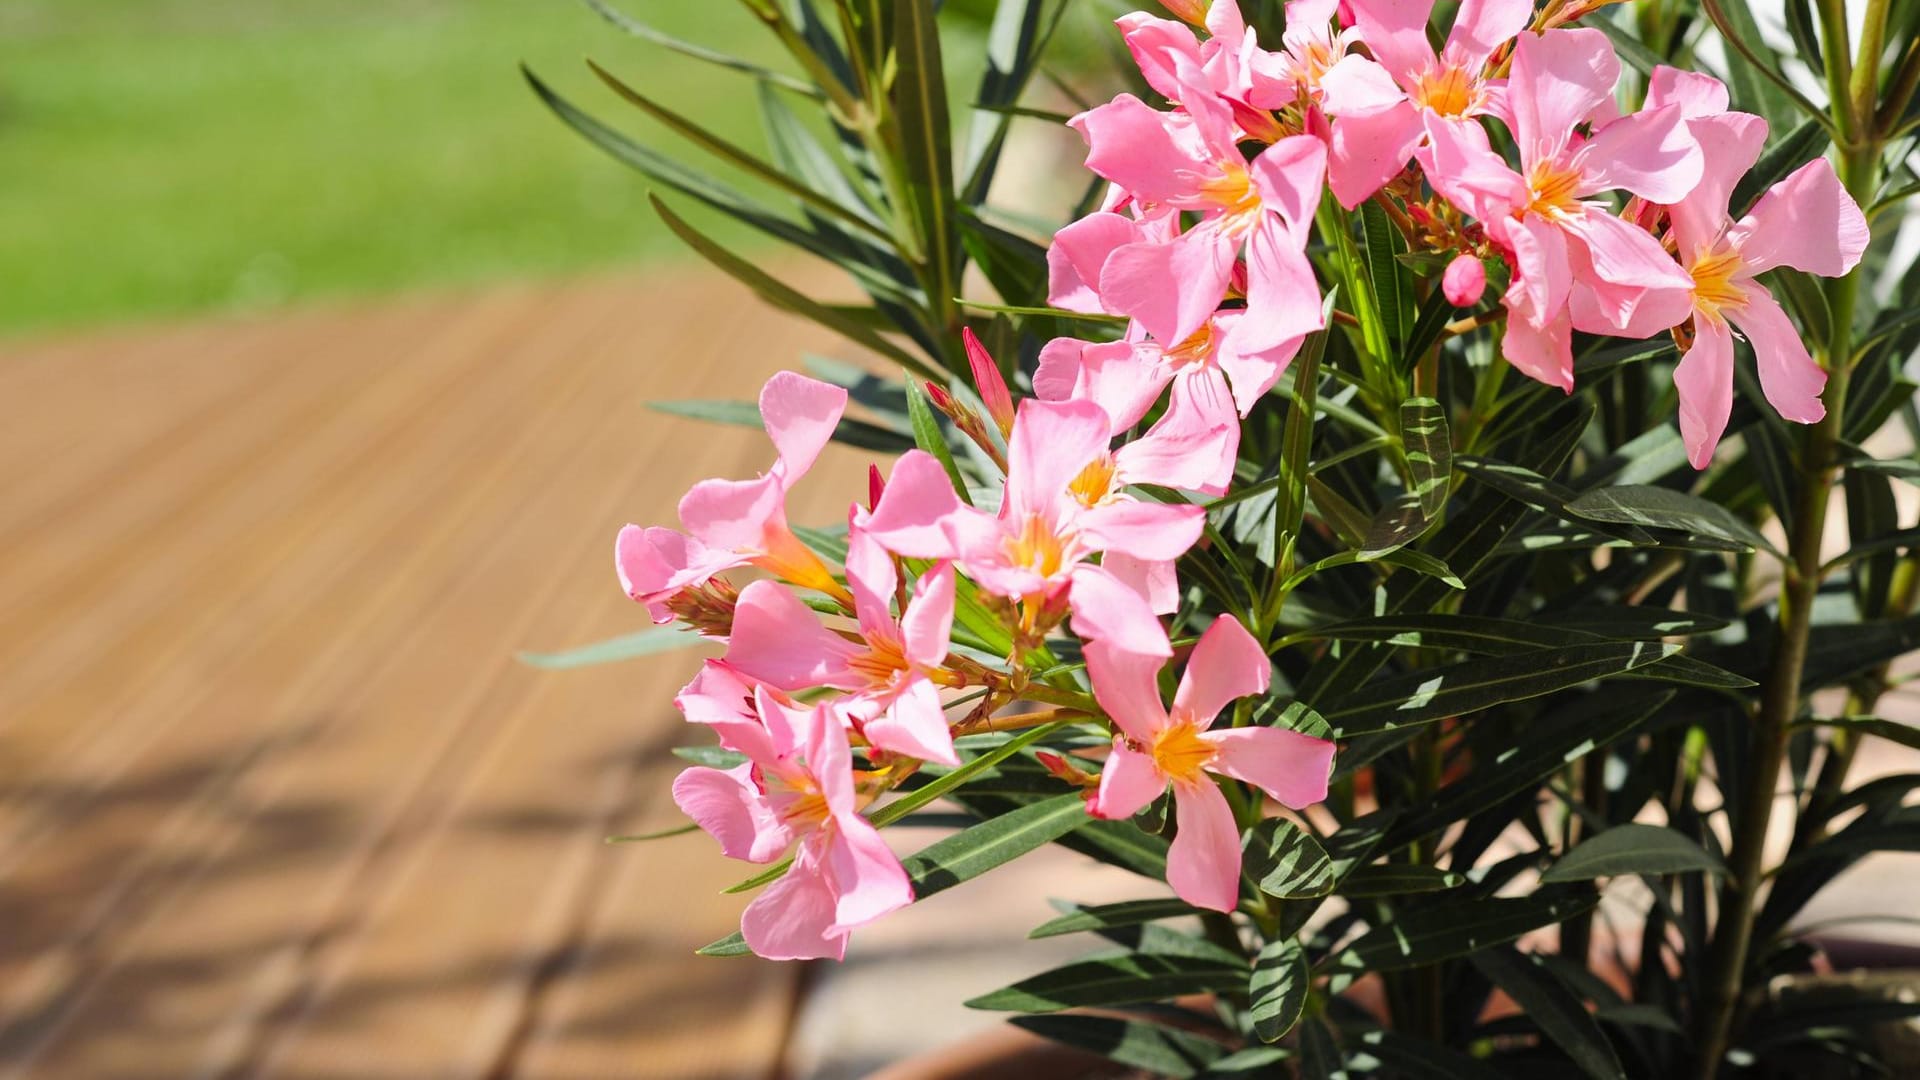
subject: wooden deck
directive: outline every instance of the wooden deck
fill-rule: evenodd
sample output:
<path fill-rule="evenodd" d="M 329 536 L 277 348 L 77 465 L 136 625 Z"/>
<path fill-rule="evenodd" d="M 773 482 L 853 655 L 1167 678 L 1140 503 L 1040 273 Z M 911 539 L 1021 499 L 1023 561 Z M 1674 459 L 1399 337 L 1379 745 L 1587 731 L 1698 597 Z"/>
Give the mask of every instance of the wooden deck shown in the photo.
<path fill-rule="evenodd" d="M 772 460 L 763 436 L 664 417 L 642 407 L 649 398 L 751 396 L 763 376 L 828 343 L 714 278 L 620 279 L 413 301 L 385 307 L 0 347 L 0 848 L 0 1077 L 747 1077 L 773 1073 L 794 1009 L 797 967 L 695 958 L 690 950 L 729 929 L 742 899 L 714 895 L 741 874 L 699 836 L 613 848 L 602 837 L 674 825 L 668 747 L 687 738 L 668 699 L 695 663 L 689 651 L 572 672 L 539 672 L 514 661 L 515 650 L 569 647 L 641 628 L 645 613 L 618 592 L 609 553 L 622 521 L 669 521 L 679 492 L 704 475 L 750 476 Z M 832 519 L 859 485 L 856 457 L 833 449 L 795 507 L 796 520 Z"/>

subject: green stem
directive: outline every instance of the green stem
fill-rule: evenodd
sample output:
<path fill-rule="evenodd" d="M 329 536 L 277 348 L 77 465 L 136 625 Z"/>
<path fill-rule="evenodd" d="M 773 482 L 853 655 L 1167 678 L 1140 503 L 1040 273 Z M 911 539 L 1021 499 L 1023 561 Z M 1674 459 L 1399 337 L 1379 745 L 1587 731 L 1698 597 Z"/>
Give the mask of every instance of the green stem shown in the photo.
<path fill-rule="evenodd" d="M 1735 814 L 1729 856 L 1731 876 L 1721 889 L 1718 920 L 1708 958 L 1705 998 L 1696 1020 L 1696 1043 L 1700 1048 L 1697 1075 L 1704 1080 L 1715 1077 L 1729 1046 L 1741 1004 L 1759 891 L 1764 879 L 1764 850 L 1787 746 L 1789 728 L 1800 708 L 1812 610 L 1823 573 L 1820 552 L 1841 440 L 1851 365 L 1851 329 L 1860 278 L 1857 271 L 1830 283 L 1831 333 L 1823 354 L 1831 372 L 1824 396 L 1827 412 L 1805 441 L 1774 644 L 1754 725 L 1750 771 L 1744 790 L 1734 793 Z M 1869 196 L 1878 184 L 1879 148 L 1870 143 L 1845 149 L 1840 158 L 1840 178 L 1857 200 Z M 1835 117 L 1845 131 L 1853 131 L 1850 105 L 1843 95 L 1834 100 Z M 1826 25 L 1829 41 L 1845 30 Z M 1823 1 L 1823 13 L 1840 5 Z"/>

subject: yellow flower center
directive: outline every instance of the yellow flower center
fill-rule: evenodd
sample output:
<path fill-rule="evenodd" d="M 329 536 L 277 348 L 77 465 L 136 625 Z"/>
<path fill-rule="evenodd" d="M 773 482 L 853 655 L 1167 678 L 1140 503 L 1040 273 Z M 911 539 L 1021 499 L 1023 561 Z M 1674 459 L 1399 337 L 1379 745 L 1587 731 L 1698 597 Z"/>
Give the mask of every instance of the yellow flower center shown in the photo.
<path fill-rule="evenodd" d="M 1230 160 L 1220 163 L 1221 175 L 1202 181 L 1199 190 L 1206 201 L 1224 212 L 1229 230 L 1236 230 L 1259 219 L 1254 215 L 1260 208 L 1260 198 L 1253 186 L 1250 174 L 1243 163 Z"/>
<path fill-rule="evenodd" d="M 1529 210 L 1544 217 L 1561 218 L 1576 216 L 1581 212 L 1581 205 L 1576 195 L 1581 176 L 1577 171 L 1551 161 L 1535 162 L 1527 177 L 1531 199 Z"/>
<path fill-rule="evenodd" d="M 1217 749 L 1213 744 L 1202 738 L 1199 730 L 1189 721 L 1174 721 L 1160 732 L 1150 749 L 1150 754 L 1162 772 L 1176 782 L 1192 782 L 1200 779 L 1204 768 L 1217 756 Z"/>
<path fill-rule="evenodd" d="M 1430 71 L 1422 75 L 1417 82 L 1414 96 L 1417 103 L 1443 117 L 1463 117 L 1474 103 L 1474 82 L 1471 75 L 1460 66 L 1449 66 L 1442 69 Z"/>
<path fill-rule="evenodd" d="M 1115 474 L 1115 466 L 1111 454 L 1104 453 L 1088 464 L 1069 485 L 1069 490 L 1082 505 L 1091 507 L 1101 504 L 1112 494 L 1112 487 Z"/>
<path fill-rule="evenodd" d="M 1716 322 L 1723 321 L 1721 313 L 1724 308 L 1741 308 L 1747 303 L 1744 291 L 1733 281 L 1745 265 L 1738 251 L 1730 248 L 1709 249 L 1696 259 L 1689 270 L 1694 282 L 1694 306 L 1698 313 Z"/>
<path fill-rule="evenodd" d="M 1040 514 L 1029 514 L 1024 521 L 1019 532 L 1003 541 L 1003 550 L 1011 563 L 1031 570 L 1042 577 L 1051 578 L 1059 572 L 1065 561 L 1064 543 L 1051 525 Z"/>
<path fill-rule="evenodd" d="M 797 827 L 816 826 L 829 817 L 829 808 L 824 794 L 815 780 L 802 772 L 792 776 L 769 776 L 765 781 L 771 795 L 787 795 L 787 800 L 779 807 L 778 814 L 783 822 Z"/>
<path fill-rule="evenodd" d="M 868 637 L 868 651 L 852 658 L 848 663 L 850 667 L 873 685 L 882 687 L 891 685 L 899 674 L 911 670 L 911 665 L 904 653 L 903 643 L 887 637 Z"/>
<path fill-rule="evenodd" d="M 1212 358 L 1214 351 L 1214 324 L 1209 321 L 1190 337 L 1176 346 L 1163 352 L 1166 360 L 1176 367 L 1203 366 Z"/>

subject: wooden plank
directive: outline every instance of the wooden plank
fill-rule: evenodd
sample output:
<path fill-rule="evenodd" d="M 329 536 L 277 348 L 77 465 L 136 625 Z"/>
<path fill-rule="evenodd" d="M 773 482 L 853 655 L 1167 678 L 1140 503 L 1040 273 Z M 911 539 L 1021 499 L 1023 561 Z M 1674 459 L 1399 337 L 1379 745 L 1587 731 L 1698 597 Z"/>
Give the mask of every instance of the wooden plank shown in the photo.
<path fill-rule="evenodd" d="M 26 360 L 0 355 L 0 386 L 28 386 L 47 417 L 35 438 L 73 432 L 87 447 L 33 480 L 33 505 L 0 520 L 0 601 L 11 614 L 0 636 L 0 896 L 0 1075 L 767 1075 L 784 1039 L 796 969 L 689 956 L 736 918 L 741 899 L 704 900 L 740 872 L 694 836 L 643 852 L 602 845 L 602 836 L 674 813 L 664 794 L 680 724 L 667 702 L 695 658 L 678 653 L 591 672 L 539 673 L 510 662 L 515 648 L 558 646 L 639 628 L 645 615 L 617 593 L 606 552 L 621 520 L 665 520 L 685 484 L 707 475 L 751 476 L 772 457 L 763 436 L 660 417 L 640 407 L 646 396 L 744 396 L 815 335 L 750 306 L 716 280 L 617 280 L 289 319 L 284 325 L 162 331 L 144 358 L 136 341 L 39 345 Z M 833 521 L 860 486 L 857 456 L 830 452 L 796 519 Z M 136 370 L 153 379 L 100 391 Z"/>

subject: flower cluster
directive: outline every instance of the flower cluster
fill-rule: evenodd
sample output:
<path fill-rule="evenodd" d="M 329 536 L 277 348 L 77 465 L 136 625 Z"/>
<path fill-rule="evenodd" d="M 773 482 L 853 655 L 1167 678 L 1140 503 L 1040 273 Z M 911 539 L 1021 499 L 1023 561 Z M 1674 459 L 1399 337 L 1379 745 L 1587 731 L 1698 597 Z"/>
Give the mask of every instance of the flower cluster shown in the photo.
<path fill-rule="evenodd" d="M 677 804 L 734 858 L 767 864 L 795 848 L 789 869 L 749 906 L 741 929 L 752 950 L 768 958 L 839 957 L 850 930 L 912 901 L 910 881 L 861 810 L 928 764 L 958 766 L 955 735 L 1010 727 L 1000 710 L 1019 700 L 1068 698 L 1085 706 L 1013 717 L 1016 724 L 1068 716 L 1112 727 L 1114 742 L 1103 774 L 1066 766 L 1058 775 L 1085 788 L 1091 813 L 1128 816 L 1173 785 L 1181 826 L 1168 867 L 1174 889 L 1196 904 L 1232 911 L 1240 874 L 1239 826 L 1208 772 L 1243 780 L 1300 809 L 1324 797 L 1333 746 L 1324 740 L 1264 727 L 1209 729 L 1229 700 L 1267 690 L 1270 664 L 1260 645 L 1231 616 L 1218 619 L 1196 645 L 1171 706 L 1161 706 L 1156 677 L 1175 652 L 1159 619 L 1178 599 L 1174 562 L 1202 536 L 1204 508 L 1138 498 L 1129 485 L 1221 490 L 1199 466 L 1216 458 L 1231 426 L 1164 428 L 1115 448 L 1116 420 L 1091 399 L 1026 400 L 1018 407 L 985 351 L 968 335 L 982 394 L 1005 446 L 986 443 L 1006 466 L 996 512 L 970 505 L 935 456 L 912 450 L 849 511 L 842 569 L 831 568 L 786 523 L 785 496 L 822 450 L 846 406 L 843 389 L 788 372 L 764 387 L 760 413 L 778 455 L 768 472 L 752 481 L 708 480 L 694 486 L 679 506 L 684 531 L 627 526 L 616 543 L 622 585 L 661 622 L 678 620 L 726 646 L 675 699 L 687 719 L 710 727 L 738 766 L 688 768 L 673 786 Z M 1070 628 L 1086 655 L 1091 692 L 1036 680 L 1028 653 Z M 1012 644 L 1004 658 L 956 648 L 951 637 L 961 591 L 1000 622 Z M 737 588 L 719 575 L 748 565 L 769 574 Z M 991 441 L 988 426 L 971 413 L 961 428 Z"/>
<path fill-rule="evenodd" d="M 1126 422 L 1168 381 L 1176 388 L 1163 425 L 1175 430 L 1228 424 L 1274 382 L 1306 334 L 1321 326 L 1319 292 L 1304 244 L 1324 187 L 1344 209 L 1374 198 L 1401 225 L 1414 252 L 1449 261 L 1441 289 L 1456 307 L 1479 304 L 1489 263 L 1505 271 L 1503 354 L 1516 370 L 1571 392 L 1573 331 L 1639 339 L 1670 330 L 1687 351 L 1676 373 L 1682 431 L 1692 464 L 1704 469 L 1730 416 L 1734 332 L 1752 345 L 1766 399 L 1787 420 L 1817 422 L 1825 377 L 1758 276 L 1779 266 L 1834 277 L 1857 264 L 1869 239 L 1865 219 L 1823 158 L 1810 162 L 1773 187 L 1735 222 L 1727 205 L 1736 182 L 1756 161 L 1767 132 L 1761 117 L 1729 111 L 1726 87 L 1710 77 L 1659 66 L 1640 110 L 1624 114 L 1614 98 L 1621 65 L 1602 31 L 1568 26 L 1599 3 L 1548 4 L 1537 16 L 1530 0 L 1469 0 L 1437 52 L 1426 35 L 1432 0 L 1291 0 L 1280 51 L 1263 50 L 1232 0 L 1176 5 L 1196 26 L 1134 13 L 1118 22 L 1147 82 L 1174 106 L 1162 111 L 1126 94 L 1072 119 L 1088 145 L 1087 167 L 1111 183 L 1103 208 L 1060 231 L 1050 254 L 1050 301 L 1063 309 L 1128 317 L 1122 343 L 1053 342 L 1034 386 L 1041 398 L 1089 397 Z"/>
<path fill-rule="evenodd" d="M 1270 692 L 1267 644 L 1229 614 L 1215 617 L 1192 645 L 1169 701 L 1160 677 L 1179 654 L 1160 619 L 1183 606 L 1176 565 L 1205 532 L 1205 496 L 1224 495 L 1235 481 L 1242 423 L 1326 318 L 1310 237 L 1344 230 L 1343 211 L 1375 199 L 1457 308 L 1481 308 L 1490 272 L 1507 284 L 1477 323 L 1504 319 L 1502 353 L 1517 371 L 1571 391 L 1573 332 L 1642 338 L 1670 330 L 1686 351 L 1676 371 L 1682 431 L 1694 466 L 1704 468 L 1730 416 L 1735 332 L 1752 344 L 1766 398 L 1788 420 L 1818 420 L 1825 377 L 1758 276 L 1777 267 L 1837 276 L 1859 261 L 1868 237 L 1863 217 L 1823 159 L 1802 166 L 1732 221 L 1731 191 L 1760 153 L 1766 123 L 1728 108 L 1726 87 L 1704 76 L 1657 68 L 1641 109 L 1624 114 L 1614 99 L 1621 67 L 1603 33 L 1567 25 L 1595 5 L 1468 0 L 1438 51 L 1427 36 L 1430 1 L 1292 0 L 1280 50 L 1263 49 L 1232 0 L 1170 5 L 1187 23 L 1136 13 L 1118 20 L 1130 51 L 1166 109 L 1125 94 L 1073 118 L 1092 171 L 1110 183 L 1102 208 L 1059 231 L 1048 254 L 1050 303 L 1065 311 L 1124 319 L 1118 340 L 1054 339 L 1041 350 L 1029 397 L 1018 402 L 978 340 L 964 335 L 982 413 L 930 384 L 931 398 L 1003 477 L 985 490 L 961 486 L 950 461 L 911 450 L 848 511 L 844 540 L 804 542 L 788 525 L 785 499 L 835 432 L 848 398 L 842 388 L 786 372 L 765 384 L 759 410 L 777 458 L 758 479 L 699 482 L 678 505 L 683 529 L 625 527 L 615 549 L 622 584 L 660 623 L 678 621 L 726 647 L 676 699 L 740 764 L 686 769 L 673 788 L 678 805 L 734 858 L 770 864 L 792 849 L 791 865 L 747 908 L 742 934 L 755 953 L 772 958 L 841 957 L 851 930 L 913 901 L 912 883 L 865 810 L 926 769 L 962 767 L 955 737 L 1060 721 L 1096 726 L 1112 743 L 1083 761 L 1041 758 L 1100 818 L 1129 818 L 1171 790 L 1176 828 L 1166 871 L 1174 892 L 1194 906 L 1232 912 L 1240 899 L 1242 829 L 1263 809 L 1235 796 L 1260 792 L 1297 811 L 1326 797 L 1332 742 L 1254 723 L 1235 700 Z M 1085 669 L 1039 662 L 1061 651 L 1085 657 Z M 750 566 L 762 575 L 739 585 L 723 575 Z M 1053 707 L 1008 716 L 1020 701 Z M 975 621 L 957 635 L 957 609 Z"/>

